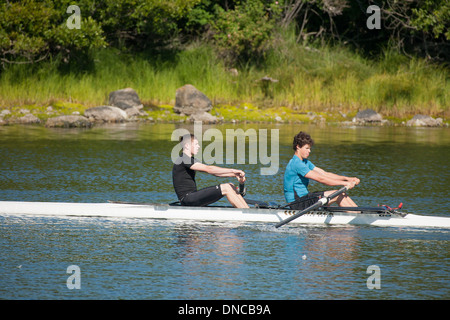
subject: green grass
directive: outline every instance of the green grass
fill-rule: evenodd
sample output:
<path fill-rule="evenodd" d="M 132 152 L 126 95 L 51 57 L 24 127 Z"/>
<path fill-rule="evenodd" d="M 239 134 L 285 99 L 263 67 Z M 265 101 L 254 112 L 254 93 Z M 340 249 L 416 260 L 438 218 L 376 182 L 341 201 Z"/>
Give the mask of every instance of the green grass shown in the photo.
<path fill-rule="evenodd" d="M 93 53 L 93 63 L 87 67 L 69 70 L 68 66 L 61 66 L 54 62 L 43 62 L 35 66 L 21 65 L 12 66 L 0 73 L 0 109 L 33 106 L 44 108 L 57 102 L 63 106 L 76 105 L 75 111 L 80 111 L 84 108 L 107 104 L 109 92 L 132 86 L 137 92 L 146 108 L 162 105 L 174 105 L 176 89 L 188 83 L 193 85 L 206 94 L 213 102 L 217 114 L 228 117 L 239 117 L 249 113 L 257 120 L 282 112 L 298 114 L 294 121 L 302 121 L 307 111 L 327 113 L 332 108 L 347 113 L 355 112 L 359 109 L 372 108 L 387 116 L 404 117 L 418 113 L 445 117 L 449 110 L 450 98 L 449 70 L 442 66 L 432 65 L 421 59 L 415 58 L 411 59 L 389 50 L 377 60 L 370 60 L 340 46 L 303 46 L 295 42 L 295 35 L 287 31 L 278 36 L 273 50 L 268 53 L 264 65 L 225 66 L 210 45 L 194 43 L 179 52 L 166 55 L 132 54 L 124 53 L 112 48 L 104 49 Z M 265 88 L 260 80 L 265 75 L 278 80 Z M 228 70 L 232 67 L 237 68 L 239 75 L 234 75 Z M 247 103 L 247 109 L 239 107 Z M 248 106 L 255 106 L 256 111 Z"/>

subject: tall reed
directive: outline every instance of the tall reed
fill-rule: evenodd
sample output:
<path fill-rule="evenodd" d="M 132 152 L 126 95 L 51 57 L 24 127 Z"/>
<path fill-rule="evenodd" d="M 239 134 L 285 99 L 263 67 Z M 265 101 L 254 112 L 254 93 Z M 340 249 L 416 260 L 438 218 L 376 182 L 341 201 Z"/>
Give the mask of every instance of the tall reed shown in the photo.
<path fill-rule="evenodd" d="M 167 54 L 125 53 L 113 48 L 109 48 L 93 52 L 92 63 L 77 69 L 62 65 L 57 60 L 44 62 L 34 66 L 16 65 L 9 67 L 0 74 L 0 108 L 34 104 L 44 106 L 56 101 L 65 101 L 78 103 L 87 107 L 106 104 L 109 92 L 130 86 L 136 90 L 145 104 L 150 105 L 174 104 L 176 89 L 188 83 L 193 85 L 210 97 L 214 103 L 236 105 L 246 101 L 262 107 L 285 106 L 302 111 L 322 111 L 331 107 L 335 107 L 347 112 L 370 107 L 387 115 L 400 116 L 416 113 L 441 115 L 449 111 L 450 97 L 449 70 L 442 66 L 433 65 L 419 58 L 411 59 L 388 49 L 378 60 L 371 60 L 353 52 L 343 46 L 297 44 L 292 31 L 286 30 L 277 37 L 272 50 L 268 51 L 264 63 L 225 65 L 212 46 L 202 43 L 193 43 L 182 50 L 172 51 Z M 267 76 L 279 81 L 269 83 L 265 88 L 260 78 Z"/>

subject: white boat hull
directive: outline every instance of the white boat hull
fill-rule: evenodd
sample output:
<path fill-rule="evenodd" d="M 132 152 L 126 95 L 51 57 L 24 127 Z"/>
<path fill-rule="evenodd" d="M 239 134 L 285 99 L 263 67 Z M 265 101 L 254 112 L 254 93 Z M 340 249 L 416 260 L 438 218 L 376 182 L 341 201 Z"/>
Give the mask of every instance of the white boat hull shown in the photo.
<path fill-rule="evenodd" d="M 119 217 L 163 219 L 210 221 L 233 221 L 278 223 L 296 212 L 291 210 L 277 209 L 263 209 L 259 208 L 241 209 L 222 207 L 191 207 L 171 206 L 164 204 L 137 204 L 115 203 L 74 203 L 52 202 L 34 202 L 0 201 L 0 215 L 34 215 L 59 216 Z M 291 225 L 297 224 L 356 225 L 427 227 L 450 228 L 450 218 L 409 214 L 402 216 L 398 214 L 356 213 L 334 212 L 322 212 L 318 211 L 306 214 L 290 222 Z"/>

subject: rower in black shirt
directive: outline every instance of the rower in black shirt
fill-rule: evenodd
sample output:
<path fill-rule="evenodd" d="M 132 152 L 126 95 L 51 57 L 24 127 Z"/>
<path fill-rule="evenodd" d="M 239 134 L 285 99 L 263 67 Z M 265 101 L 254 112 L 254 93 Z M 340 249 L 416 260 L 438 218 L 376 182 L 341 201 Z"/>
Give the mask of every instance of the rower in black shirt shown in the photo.
<path fill-rule="evenodd" d="M 197 160 L 194 156 L 198 152 L 200 147 L 198 141 L 193 134 L 182 136 L 181 141 L 183 152 L 175 162 L 172 171 L 173 185 L 178 198 L 183 206 L 205 206 L 215 202 L 226 196 L 228 200 L 234 207 L 241 208 L 249 208 L 244 199 L 236 190 L 235 186 L 231 183 L 226 183 L 209 187 L 199 190 L 197 188 L 195 177 L 196 171 L 202 171 L 220 177 L 236 177 L 242 185 L 245 180 L 245 173 L 241 170 L 206 165 Z"/>

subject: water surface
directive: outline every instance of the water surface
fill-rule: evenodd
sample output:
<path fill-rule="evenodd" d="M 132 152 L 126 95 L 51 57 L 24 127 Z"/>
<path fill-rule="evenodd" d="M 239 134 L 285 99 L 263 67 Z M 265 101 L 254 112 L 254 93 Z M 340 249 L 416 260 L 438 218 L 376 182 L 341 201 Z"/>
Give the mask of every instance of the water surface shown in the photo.
<path fill-rule="evenodd" d="M 14 299 L 450 299 L 450 234 L 447 230 L 433 229 L 358 227 L 303 227 L 288 225 L 279 229 L 260 223 L 213 223 L 138 219 L 37 217 L 0 215 L 0 298 Z M 146 125 L 128 124 L 92 128 L 88 130 L 66 130 L 18 126 L 0 127 L 0 199 L 22 201 L 104 202 L 110 200 L 169 202 L 176 200 L 172 186 L 170 152 L 176 143 L 169 140 L 176 125 Z M 348 128 L 328 127 L 248 125 L 244 126 L 221 125 L 213 127 L 223 132 L 230 128 L 279 129 L 279 171 L 276 176 L 259 175 L 262 164 L 226 164 L 222 166 L 241 168 L 247 172 L 248 199 L 283 202 L 282 177 L 285 166 L 292 156 L 292 138 L 300 129 L 311 133 L 316 143 L 310 158 L 317 166 L 338 173 L 359 177 L 362 183 L 350 192 L 351 197 L 360 205 L 396 204 L 403 202 L 406 210 L 424 214 L 449 216 L 449 181 L 450 135 L 448 129 L 380 127 Z M 69 290 L 66 282 L 70 275 L 66 271 L 69 265 L 78 265 L 81 273 L 81 288 Z M 381 289 L 369 289 L 367 268 L 372 265 L 379 266 L 381 273 Z M 208 186 L 225 180 L 198 173 L 198 186 Z M 312 184 L 311 190 L 320 189 L 320 185 Z"/>

